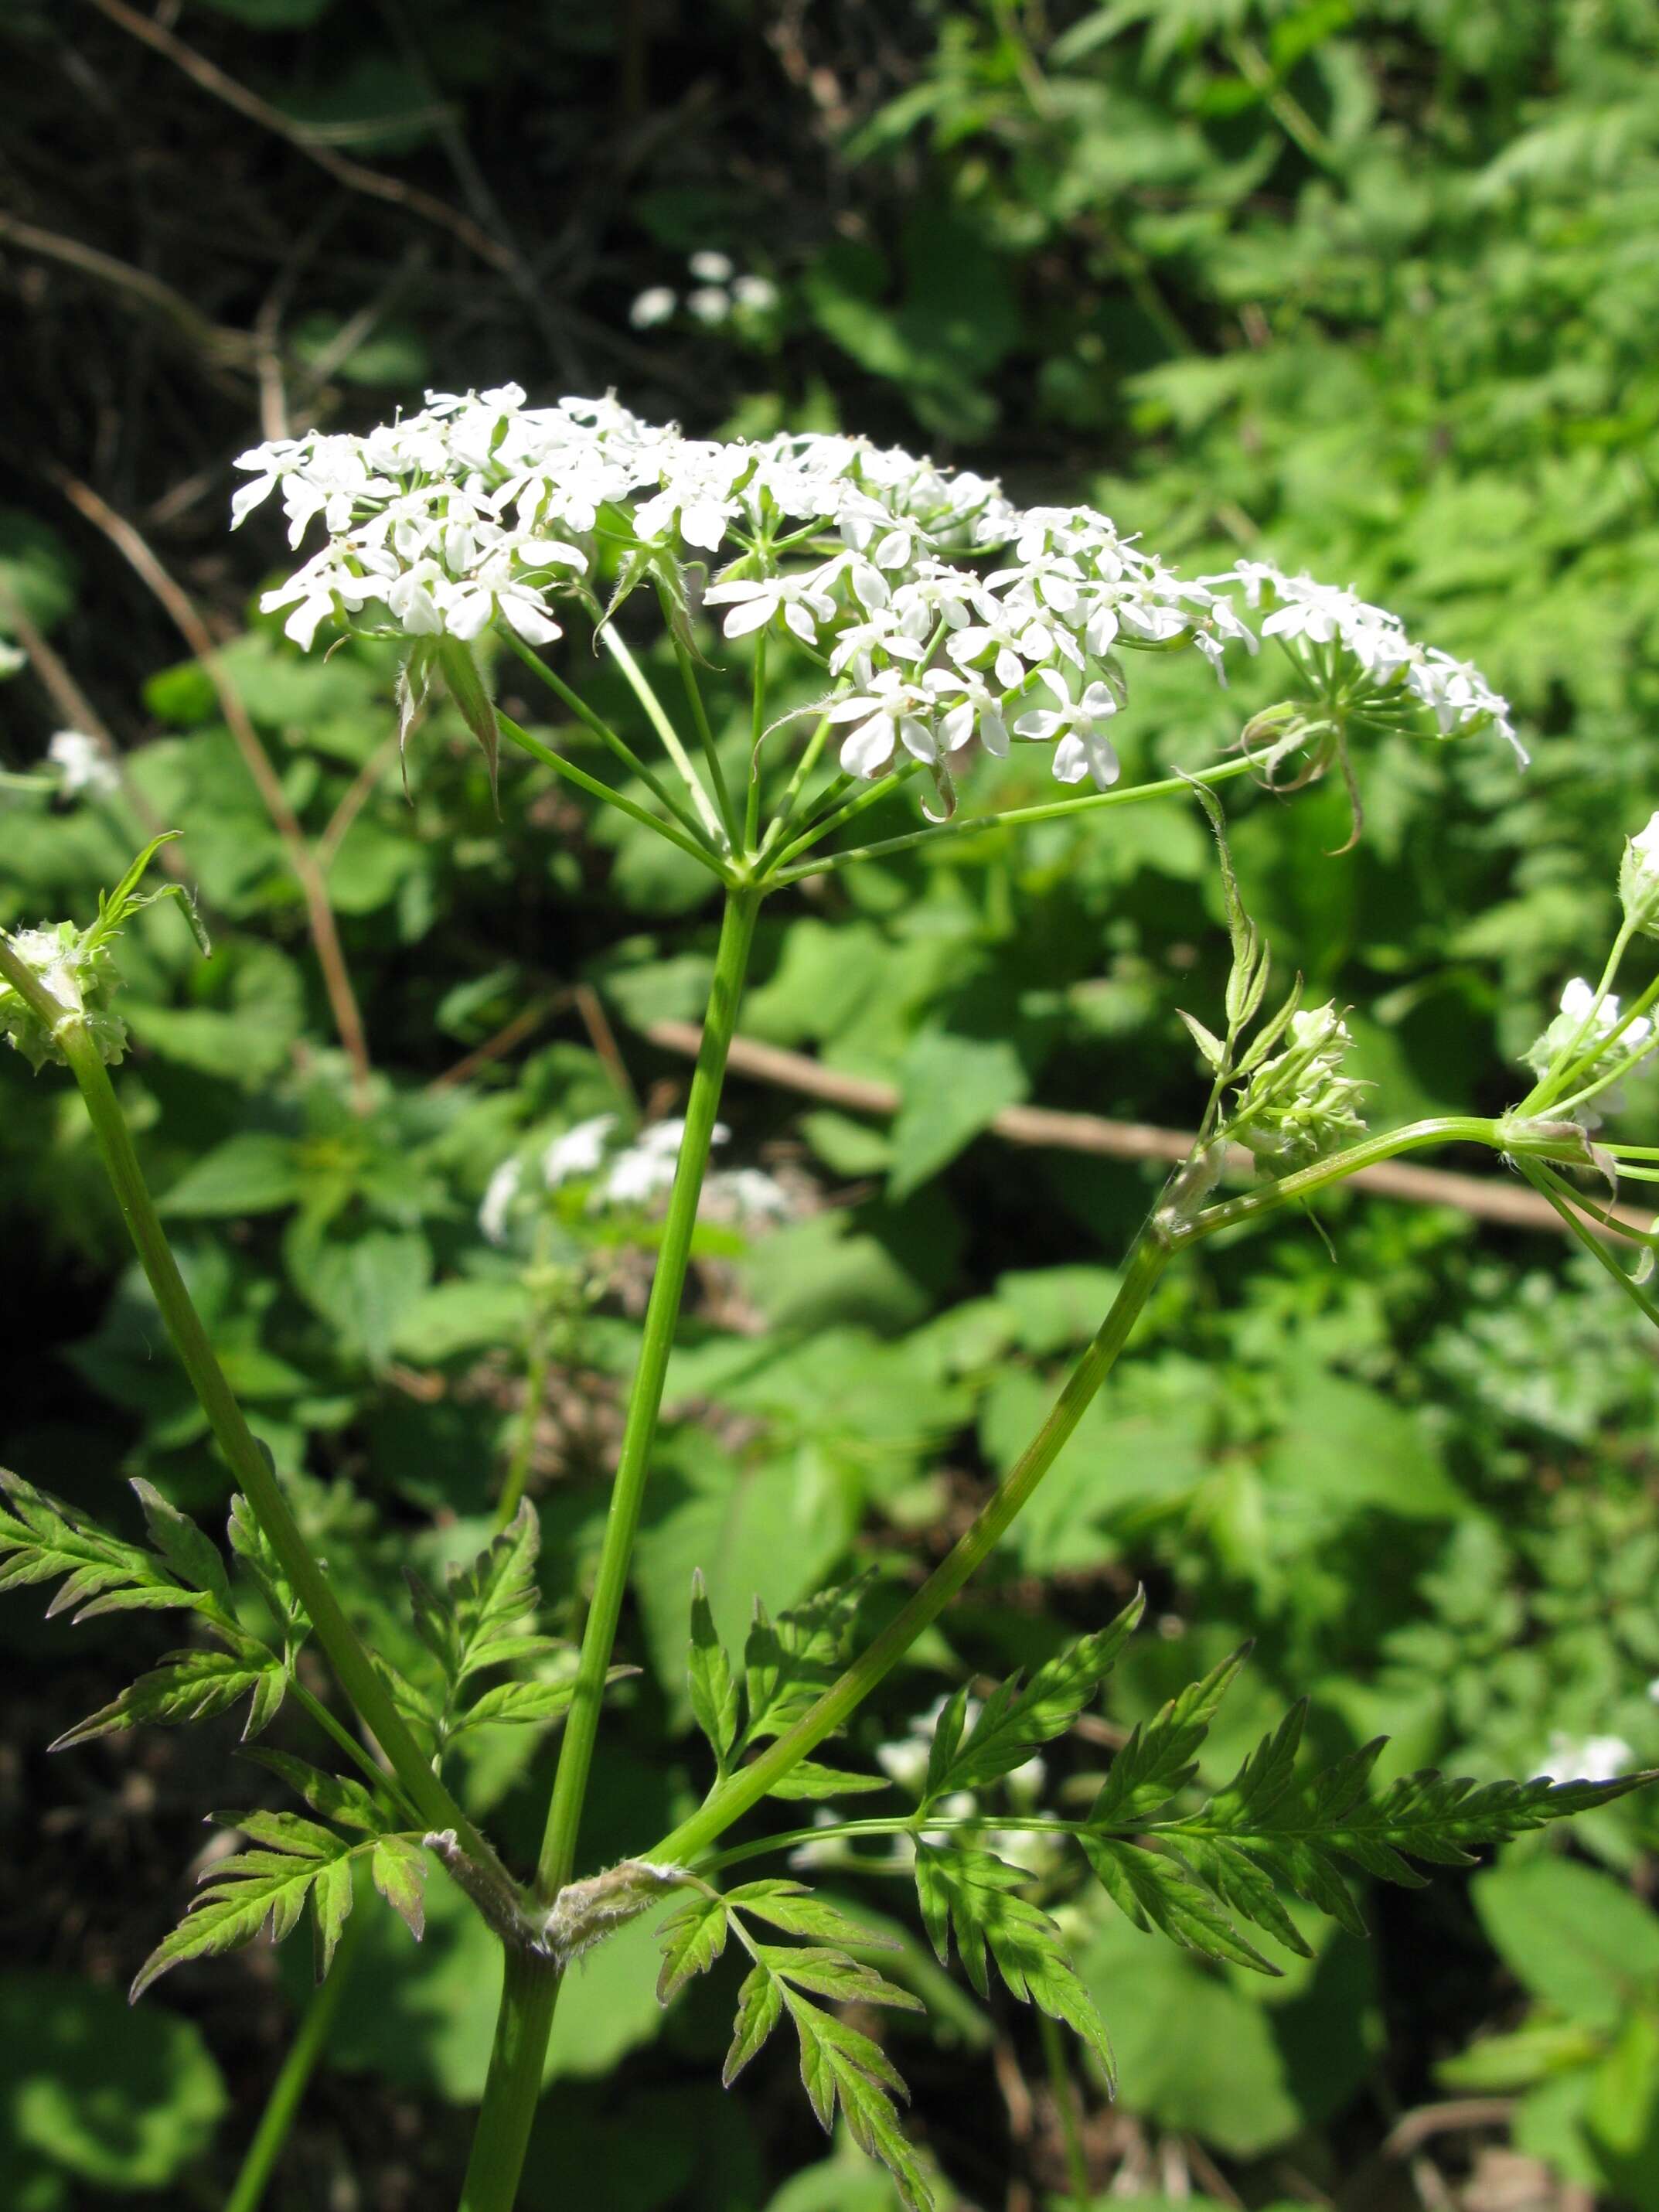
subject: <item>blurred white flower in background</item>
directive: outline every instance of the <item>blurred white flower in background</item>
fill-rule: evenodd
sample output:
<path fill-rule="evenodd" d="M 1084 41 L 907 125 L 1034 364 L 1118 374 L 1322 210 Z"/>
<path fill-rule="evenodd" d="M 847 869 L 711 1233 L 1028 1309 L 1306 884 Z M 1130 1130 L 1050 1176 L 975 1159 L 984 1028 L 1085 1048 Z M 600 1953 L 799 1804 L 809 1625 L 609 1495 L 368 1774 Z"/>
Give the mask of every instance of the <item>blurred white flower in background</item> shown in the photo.
<path fill-rule="evenodd" d="M 119 780 L 115 767 L 97 739 L 83 732 L 65 727 L 54 733 L 49 741 L 46 757 L 61 770 L 61 788 L 66 796 L 85 792 L 107 795 L 119 789 Z"/>

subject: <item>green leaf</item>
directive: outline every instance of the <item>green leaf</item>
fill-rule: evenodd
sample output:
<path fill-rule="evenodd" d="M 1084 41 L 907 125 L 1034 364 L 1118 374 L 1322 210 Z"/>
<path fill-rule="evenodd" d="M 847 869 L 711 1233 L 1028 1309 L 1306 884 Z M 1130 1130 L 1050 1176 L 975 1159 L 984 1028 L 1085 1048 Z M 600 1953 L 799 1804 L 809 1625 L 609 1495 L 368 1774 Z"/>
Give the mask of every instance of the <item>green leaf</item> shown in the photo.
<path fill-rule="evenodd" d="M 403 1318 L 424 1292 L 432 1273 L 432 1249 L 419 1231 L 370 1227 L 350 1237 L 292 1233 L 305 1224 L 303 1214 L 289 1224 L 288 1250 L 289 1273 L 302 1297 L 337 1331 L 343 1348 L 379 1370 L 387 1364 Z"/>
<path fill-rule="evenodd" d="M 217 1548 L 194 1522 L 174 1508 L 149 1482 L 137 1477 L 131 1485 L 139 1499 L 152 1540 L 175 1574 L 185 1586 L 209 1595 L 225 1613 L 234 1615 L 228 1574 Z"/>
<path fill-rule="evenodd" d="M 709 1970 L 724 1953 L 727 1931 L 726 1899 L 715 1893 L 698 1893 L 663 1922 L 659 1931 L 662 1947 L 662 1963 L 656 1984 L 658 2002 L 666 2005 L 690 1979 Z"/>
<path fill-rule="evenodd" d="M 783 1801 L 817 1801 L 849 1795 L 865 1795 L 880 1791 L 892 1786 L 888 1778 L 831 1767 L 809 1759 L 801 1759 L 772 1786 L 767 1795 Z"/>
<path fill-rule="evenodd" d="M 181 1725 L 222 1713 L 252 1691 L 272 1672 L 281 1680 L 283 1671 L 272 1655 L 254 1645 L 248 1653 L 218 1651 L 181 1651 L 167 1655 L 159 1667 L 139 1677 L 114 1700 L 58 1738 L 49 1747 L 54 1751 L 146 1724 Z M 245 1735 L 270 1717 L 251 1713 Z"/>
<path fill-rule="evenodd" d="M 317 1814 L 345 1826 L 374 1835 L 385 1832 L 388 1819 L 363 1785 L 352 1778 L 324 1771 L 292 1755 L 269 1749 L 259 1749 L 248 1755 L 278 1776 Z"/>
<path fill-rule="evenodd" d="M 916 1036 L 901 1066 L 902 1103 L 892 1129 L 892 1161 L 888 1193 L 896 1202 L 917 1189 L 947 1164 L 1006 1107 L 1026 1098 L 1029 1082 L 1016 1050 L 1006 1039 L 974 1039 L 931 1029 Z"/>
<path fill-rule="evenodd" d="M 728 2088 L 767 2041 L 783 2014 L 783 1989 L 775 1974 L 763 1963 L 757 1962 L 740 1987 L 732 2039 L 722 2067 L 722 2084 Z"/>
<path fill-rule="evenodd" d="M 1476 1876 L 1470 1891 L 1482 1925 L 1506 1965 L 1529 1993 L 1574 2021 L 1603 2030 L 1613 2028 L 1641 1996 L 1659 1987 L 1659 1917 L 1607 1873 L 1553 1854 L 1501 1866 Z"/>
<path fill-rule="evenodd" d="M 967 1738 L 953 1747 L 948 1745 L 949 1729 L 961 1726 L 961 1700 L 955 1698 L 942 1716 L 930 1756 L 924 1806 L 947 1791 L 981 1790 L 1026 1762 L 1036 1747 L 1068 1730 L 1110 1674 L 1118 1654 L 1144 1612 L 1144 1593 L 1139 1593 L 1107 1627 L 1085 1638 L 1040 1667 L 1023 1688 L 1017 1675 L 1000 1684 L 986 1702 Z M 941 1750 L 941 1734 L 948 1740 Z"/>
<path fill-rule="evenodd" d="M 726 1907 L 764 1920 L 787 1932 L 842 1946 L 896 1950 L 902 1948 L 897 1939 L 885 1935 L 813 1893 L 801 1883 L 783 1878 L 750 1882 L 726 1893 Z"/>
<path fill-rule="evenodd" d="M 1130 1842 L 1085 1834 L 1079 1838 L 1091 1866 L 1115 1903 L 1133 1924 L 1145 1930 L 1153 1927 L 1180 1946 L 1272 1976 L 1281 1972 L 1244 1938 L 1215 1899 L 1170 1859 Z"/>
<path fill-rule="evenodd" d="M 356 1900 L 351 1859 L 340 1856 L 325 1864 L 313 1886 L 312 1900 L 313 1923 L 315 1975 L 319 1984 L 327 1977 L 347 1918 Z"/>
<path fill-rule="evenodd" d="M 258 1823 L 274 1847 L 238 1853 L 213 1863 L 184 1921 L 149 1954 L 132 1984 L 130 1998 L 134 2002 L 161 1975 L 185 1960 L 220 1954 L 248 1943 L 268 1927 L 272 1942 L 280 1942 L 295 1926 L 316 1881 L 334 1863 L 349 1856 L 351 1846 L 289 1816 L 270 1816 Z M 236 1816 L 245 1826 L 259 1816 Z M 326 1850 L 314 1841 L 321 1836 Z"/>
<path fill-rule="evenodd" d="M 450 1727 L 452 1737 L 474 1727 L 489 1724 L 544 1724 L 565 1715 L 574 1692 L 574 1678 L 555 1681 L 536 1680 L 505 1682 L 483 1692 Z M 638 1672 L 631 1668 L 616 1668 L 608 1671 L 608 1682 Z"/>
<path fill-rule="evenodd" d="M 73 1607 L 77 1622 L 97 1612 L 137 1605 L 145 1607 L 194 1607 L 198 1601 L 198 1589 L 183 1587 L 155 1555 L 111 1536 L 80 1512 L 5 1470 L 0 1474 L 0 1591 L 64 1578 L 46 1611 L 48 1619 Z"/>
<path fill-rule="evenodd" d="M 197 1159 L 160 1199 L 159 1210 L 165 1215 L 185 1218 L 212 1218 L 246 1216 L 283 1209 L 299 1201 L 305 1189 L 301 1147 L 288 1137 L 246 1130 L 232 1136 Z"/>
<path fill-rule="evenodd" d="M 915 1877 L 924 1923 L 941 1963 L 948 1963 L 950 1937 L 953 1932 L 964 1969 L 981 1996 L 988 1993 L 988 1952 L 1015 1998 L 1033 2002 L 1051 2017 L 1070 2026 L 1093 2051 L 1109 2084 L 1115 2075 L 1107 2029 L 1069 1959 L 1059 1930 L 1050 1916 L 1019 1894 L 1030 1876 L 985 1852 L 917 1841 Z"/>
<path fill-rule="evenodd" d="M 428 1863 L 422 1850 L 405 1838 L 393 1835 L 380 1837 L 373 1846 L 370 1863 L 374 1886 L 403 1919 L 417 1942 L 425 1931 L 424 1887 Z"/>
<path fill-rule="evenodd" d="M 1151 1722 L 1138 1726 L 1117 1754 L 1087 1817 L 1091 1826 L 1132 1823 L 1157 1808 L 1188 1783 L 1194 1774 L 1193 1757 L 1207 1734 L 1210 1723 L 1249 1651 L 1246 1644 L 1168 1702 Z"/>
<path fill-rule="evenodd" d="M 195 2023 L 162 2007 L 135 2016 L 116 1992 L 69 1974 L 16 1969 L 0 1977 L 0 2071 L 6 2083 L 5 2113 L 0 2131 L 8 2155 L 8 2204 L 21 2178 L 9 2170 L 13 2157 L 33 2153 L 51 2170 L 97 2192 L 168 2192 L 179 2203 L 187 2192 L 186 2172 L 206 2157 L 231 2102 L 219 2069 Z"/>
<path fill-rule="evenodd" d="M 780 1614 L 775 1625 L 757 1601 L 744 1652 L 745 1685 L 750 1719 L 743 1740 L 744 1748 L 781 1735 L 804 1715 L 840 1673 L 848 1655 L 853 1624 L 867 1588 L 866 1578 L 827 1590 Z"/>
<path fill-rule="evenodd" d="M 693 1573 L 689 1667 L 690 1690 L 693 1717 L 714 1753 L 719 1778 L 725 1778 L 737 1740 L 741 1715 L 741 1702 L 727 1653 L 716 1632 L 700 1568 Z"/>

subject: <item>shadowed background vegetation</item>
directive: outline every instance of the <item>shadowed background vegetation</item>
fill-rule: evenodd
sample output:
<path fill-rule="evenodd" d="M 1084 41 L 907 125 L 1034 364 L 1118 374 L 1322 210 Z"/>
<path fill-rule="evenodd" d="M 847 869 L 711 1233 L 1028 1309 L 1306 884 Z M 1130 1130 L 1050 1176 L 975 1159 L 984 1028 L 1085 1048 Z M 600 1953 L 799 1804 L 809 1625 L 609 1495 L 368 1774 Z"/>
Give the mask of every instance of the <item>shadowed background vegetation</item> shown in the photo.
<path fill-rule="evenodd" d="M 696 1013 L 710 968 L 704 877 L 516 761 L 497 814 L 476 746 L 435 714 L 398 775 L 388 647 L 304 659 L 256 612 L 286 549 L 271 508 L 226 532 L 232 459 L 262 435 L 363 427 L 427 388 L 522 382 L 535 398 L 610 388 L 702 434 L 842 426 L 991 474 L 1026 501 L 1089 499 L 1197 574 L 1257 548 L 1398 608 L 1421 635 L 1478 661 L 1516 708 L 1535 754 L 1384 742 L 1359 761 L 1364 834 L 1338 787 L 1231 799 L 1239 870 L 1284 970 L 1354 1006 L 1378 1123 L 1439 1109 L 1498 1109 L 1513 1094 L 1517 1054 L 1616 915 L 1618 842 L 1659 803 L 1659 9 L 1644 0 L 8 0 L 0 15 L 0 921 L 84 916 L 154 825 L 199 891 L 216 950 L 204 963 L 170 906 L 129 934 L 125 1006 L 136 1046 L 118 1076 L 192 1288 L 337 1582 L 394 1657 L 410 1638 L 397 1565 L 464 1553 L 526 1454 L 555 1596 L 597 1539 L 649 1253 L 608 1249 L 604 1297 L 573 1317 L 477 1212 L 492 1172 L 532 1140 L 586 1115 L 671 1109 L 685 1061 L 646 1032 Z M 890 1118 L 739 1078 L 728 1098 L 732 1161 L 771 1168 L 792 1194 L 783 1226 L 709 1238 L 654 1483 L 587 1838 L 593 1864 L 665 1826 L 702 1778 L 689 1735 L 683 1623 L 690 1569 L 701 1565 L 729 1642 L 756 1592 L 782 1604 L 861 1564 L 918 1577 L 1025 1438 L 1053 1376 L 1095 1325 L 1151 1170 L 1056 1151 L 1013 1148 L 988 1130 L 1022 1101 L 1189 1127 L 1203 1101 L 1176 1003 L 1206 1015 L 1225 975 L 1206 830 L 1190 808 L 953 843 L 768 905 L 744 1035 L 897 1088 Z M 1160 1633 L 1142 1636 L 1097 1723 L 1103 1750 L 1244 1636 L 1256 1658 L 1218 1734 L 1212 1778 L 1300 1692 L 1332 1754 L 1387 1729 L 1389 1770 L 1432 1762 L 1481 1776 L 1659 1761 L 1652 1344 L 1614 1291 L 1546 1231 L 1353 1194 L 1324 1209 L 1331 1248 L 1298 1216 L 1186 1264 L 1012 1543 L 858 1725 L 866 1759 L 963 1676 L 1037 1660 L 1147 1583 Z M 1118 2045 L 1122 2091 L 1109 2108 L 1079 2067 L 1089 2185 L 1114 2199 L 1659 2210 L 1659 1919 L 1649 1904 L 1656 1814 L 1642 1796 L 1497 1866 L 1368 1902 L 1374 1942 L 1334 1937 L 1284 1982 L 1261 1984 L 1145 1942 L 1097 1899 L 1071 1931 Z M 306 1960 L 264 1951 L 181 1972 L 135 2015 L 118 1994 L 184 1897 L 203 1815 L 259 1778 L 232 1772 L 234 1731 L 124 1738 L 48 1762 L 42 1747 L 172 1638 L 164 1624 L 42 1628 L 27 1598 L 4 1612 L 0 2160 L 19 2212 L 100 2205 L 112 2191 L 217 2207 L 306 1999 Z M 0 1062 L 7 1385 L 0 1458 L 105 1514 L 142 1474 L 197 1511 L 222 1482 L 59 1079 Z M 595 2212 L 878 2212 L 886 2181 L 816 2137 L 781 2055 L 721 2096 L 722 1989 L 662 2015 L 651 1995 L 648 1936 L 608 1947 L 576 1984 L 526 2180 L 527 2212 L 569 2203 L 570 2175 L 605 2176 Z M 453 2203 L 495 2009 L 489 1947 L 440 1881 L 418 1952 L 367 1929 L 324 2064 L 268 2201 L 396 2212 Z M 969 2206 L 1035 2212 L 1066 2185 L 1054 2081 L 1029 2020 L 940 1988 L 892 1907 L 934 2012 L 891 2031 L 916 2094 L 915 2124 Z M 1121 744 L 1131 769 L 1199 764 L 1270 694 L 1248 672 L 1233 695 L 1140 674 Z M 471 1758 L 479 1802 L 511 1848 L 533 1853 L 547 1759 L 483 1730 Z M 48 740 L 68 726 L 97 740 L 108 772 L 70 789 Z M 564 672 L 623 722 L 612 665 L 567 652 Z M 1041 768 L 1011 762 L 978 787 L 1048 795 Z"/>

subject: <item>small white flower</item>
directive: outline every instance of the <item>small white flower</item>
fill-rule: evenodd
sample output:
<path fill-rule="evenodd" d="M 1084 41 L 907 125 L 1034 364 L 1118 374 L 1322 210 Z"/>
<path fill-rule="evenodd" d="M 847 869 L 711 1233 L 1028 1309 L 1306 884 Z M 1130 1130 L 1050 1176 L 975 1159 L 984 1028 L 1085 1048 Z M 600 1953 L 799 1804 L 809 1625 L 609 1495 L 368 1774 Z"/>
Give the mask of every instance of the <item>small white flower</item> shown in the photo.
<path fill-rule="evenodd" d="M 1052 770 L 1057 781 L 1071 785 L 1088 777 L 1103 791 L 1115 782 L 1121 770 L 1118 757 L 1105 732 L 1111 718 L 1118 710 L 1119 702 L 1104 682 L 1091 682 L 1077 702 L 1072 699 L 1064 677 L 1046 668 L 1039 673 L 1060 702 L 1056 708 L 1038 708 L 1021 717 L 1014 725 L 1014 734 L 1041 742 L 1056 741 Z"/>
<path fill-rule="evenodd" d="M 608 1139 L 617 1121 L 615 1114 L 603 1114 L 579 1123 L 549 1144 L 542 1158 L 543 1179 L 549 1188 L 556 1188 L 570 1179 L 593 1175 L 603 1162 Z"/>
<path fill-rule="evenodd" d="M 674 1117 L 656 1123 L 643 1130 L 633 1146 L 613 1158 L 606 1181 L 595 1197 L 595 1203 L 631 1206 L 646 1206 L 672 1188 L 686 1127 L 683 1118 Z M 711 1136 L 711 1144 L 719 1145 L 729 1140 L 729 1129 L 716 1123 Z"/>
<path fill-rule="evenodd" d="M 708 326 L 716 326 L 728 320 L 732 307 L 731 295 L 719 285 L 700 286 L 688 295 L 685 304 L 688 311 L 696 319 Z"/>
<path fill-rule="evenodd" d="M 479 1230 L 489 1242 L 500 1246 L 507 1241 L 508 1218 L 522 1181 L 522 1162 L 514 1156 L 502 1162 L 491 1175 L 478 1211 Z"/>
<path fill-rule="evenodd" d="M 678 295 L 672 288 L 659 285 L 646 289 L 635 297 L 629 309 L 629 322 L 635 329 L 647 330 L 659 326 L 672 318 L 678 305 Z"/>
<path fill-rule="evenodd" d="M 770 279 L 760 275 L 746 274 L 737 277 L 731 286 L 732 297 L 736 304 L 753 312 L 765 312 L 776 305 L 779 296 L 778 288 Z"/>
<path fill-rule="evenodd" d="M 47 757 L 62 771 L 62 789 L 66 796 L 87 791 L 101 795 L 113 793 L 119 788 L 119 775 L 100 742 L 84 732 L 64 728 L 54 733 L 49 741 Z"/>
<path fill-rule="evenodd" d="M 22 649 L 0 636 L 0 682 L 19 673 L 27 664 L 27 656 Z"/>
<path fill-rule="evenodd" d="M 693 253 L 688 262 L 689 272 L 701 283 L 710 285 L 725 285 L 733 277 L 735 265 L 727 255 L 719 251 L 705 249 Z"/>
<path fill-rule="evenodd" d="M 731 609 L 723 624 L 724 635 L 732 639 L 761 629 L 777 617 L 805 643 L 816 645 L 819 627 L 834 622 L 837 610 L 817 570 L 810 573 L 760 580 L 739 580 L 711 585 L 704 595 L 706 604 L 728 605 Z"/>
<path fill-rule="evenodd" d="M 935 702 L 932 694 L 894 668 L 876 673 L 867 691 L 836 701 L 824 711 L 830 722 L 855 721 L 858 725 L 842 741 L 840 756 L 842 770 L 872 780 L 882 773 L 899 744 L 916 759 L 929 763 L 939 759 L 939 744 L 930 722 Z"/>

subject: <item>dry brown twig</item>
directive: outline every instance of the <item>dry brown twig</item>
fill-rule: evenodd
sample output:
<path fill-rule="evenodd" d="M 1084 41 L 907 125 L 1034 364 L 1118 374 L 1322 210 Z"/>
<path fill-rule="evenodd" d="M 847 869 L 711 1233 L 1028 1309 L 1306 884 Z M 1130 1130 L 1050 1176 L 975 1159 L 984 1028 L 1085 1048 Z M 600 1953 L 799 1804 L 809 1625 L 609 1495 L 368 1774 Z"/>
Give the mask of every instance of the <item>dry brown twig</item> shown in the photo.
<path fill-rule="evenodd" d="M 1041 1149 L 1058 1149 L 1122 1160 L 1176 1164 L 1189 1156 L 1193 1133 L 1033 1107 L 1011 1106 L 1000 1110 L 988 1124 L 992 1132 L 1013 1144 Z M 1449 1206 L 1478 1219 L 1520 1229 L 1563 1231 L 1555 1210 L 1534 1193 L 1492 1178 L 1420 1167 L 1394 1160 L 1363 1169 L 1349 1179 L 1354 1186 L 1410 1202 Z M 895 1085 L 840 1073 L 802 1054 L 738 1036 L 728 1054 L 731 1070 L 857 1112 L 888 1116 L 898 1111 L 902 1096 Z M 696 1056 L 702 1034 L 696 1025 L 676 1021 L 646 1024 L 641 1032 L 649 1042 L 673 1053 Z M 1646 1231 L 1651 1217 L 1632 1207 L 1615 1206 L 1603 1209 L 1606 1224 Z M 1243 1146 L 1231 1148 L 1229 1167 L 1253 1169 L 1254 1158 Z"/>
<path fill-rule="evenodd" d="M 419 187 L 336 152 L 323 137 L 253 94 L 155 20 L 118 0 L 92 0 L 92 4 L 110 21 L 168 59 L 198 87 L 257 125 L 284 138 L 345 189 L 400 206 L 452 234 L 489 265 L 510 276 L 515 272 L 515 255 L 467 215 Z"/>
<path fill-rule="evenodd" d="M 239 694 L 225 672 L 213 638 L 191 597 L 164 567 L 142 535 L 88 485 L 50 463 L 47 471 L 75 507 L 111 541 L 162 605 L 212 684 L 223 718 L 272 822 L 301 892 L 309 929 L 337 1034 L 351 1067 L 354 1100 L 360 1111 L 367 1109 L 371 1068 L 363 1024 L 345 961 L 323 870 Z"/>

